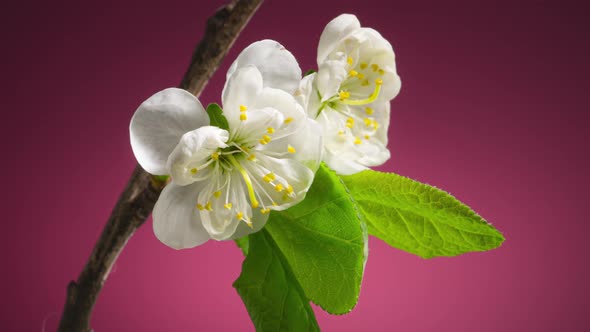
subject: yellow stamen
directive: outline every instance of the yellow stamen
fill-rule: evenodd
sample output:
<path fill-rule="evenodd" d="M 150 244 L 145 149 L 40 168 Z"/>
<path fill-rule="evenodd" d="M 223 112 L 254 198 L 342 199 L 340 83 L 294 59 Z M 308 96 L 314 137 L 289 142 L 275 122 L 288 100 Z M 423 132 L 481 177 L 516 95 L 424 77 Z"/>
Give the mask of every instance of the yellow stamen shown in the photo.
<path fill-rule="evenodd" d="M 382 69 L 379 69 L 378 72 L 379 75 L 383 76 L 385 73 L 386 72 Z"/>
<path fill-rule="evenodd" d="M 350 117 L 346 120 L 346 127 L 349 128 L 353 128 L 354 124 L 354 119 Z"/>
<path fill-rule="evenodd" d="M 370 138 L 369 135 L 364 135 L 364 138 L 367 140 Z"/>
<path fill-rule="evenodd" d="M 366 114 L 371 115 L 373 114 L 374 110 L 370 107 L 365 107 Z"/>
<path fill-rule="evenodd" d="M 359 74 L 358 72 L 354 70 L 350 70 L 349 72 L 349 76 L 354 77 L 358 76 Z"/>
<path fill-rule="evenodd" d="M 279 185 L 278 183 L 275 187 L 275 189 L 277 192 L 281 192 L 284 188 L 283 185 L 279 183 Z"/>
<path fill-rule="evenodd" d="M 202 211 L 203 209 L 204 211 L 204 207 L 200 204 L 198 204 L 196 205 L 198 209 Z"/>
<path fill-rule="evenodd" d="M 216 197 L 214 198 L 219 198 L 221 196 L 221 192 L 219 191 L 217 191 L 212 194 Z"/>
<path fill-rule="evenodd" d="M 356 137 L 354 143 L 354 144 L 358 145 L 362 143 L 361 139 L 358 137 Z"/>
<path fill-rule="evenodd" d="M 287 194 L 289 194 L 293 193 L 293 187 L 290 185 L 288 185 L 286 191 Z"/>
<path fill-rule="evenodd" d="M 263 135 L 262 139 L 259 141 L 262 145 L 269 144 L 267 143 L 271 142 L 272 138 L 271 137 L 267 135 Z"/>
<path fill-rule="evenodd" d="M 339 93 L 339 97 L 341 101 L 343 101 L 349 98 L 350 96 L 350 92 L 346 91 L 340 91 Z"/>
<path fill-rule="evenodd" d="M 344 135 L 344 131 L 343 130 L 339 130 L 338 133 L 338 135 Z"/>
<path fill-rule="evenodd" d="M 379 128 L 379 124 L 378 122 L 374 120 L 372 126 L 374 130 L 377 130 Z"/>
<path fill-rule="evenodd" d="M 267 130 L 268 134 L 273 134 L 275 131 L 276 130 L 272 127 L 268 127 Z"/>
<path fill-rule="evenodd" d="M 263 180 L 268 183 L 272 181 L 276 178 L 274 174 L 272 173 L 273 172 L 269 173 L 263 177 Z"/>
<path fill-rule="evenodd" d="M 247 219 L 243 221 L 247 224 L 248 227 L 252 229 L 253 228 L 252 223 L 249 219 Z"/>
<path fill-rule="evenodd" d="M 236 219 L 240 220 L 243 219 L 243 212 L 238 212 L 236 215 Z"/>
<path fill-rule="evenodd" d="M 247 146 L 244 145 L 240 147 L 244 152 L 248 153 L 250 150 Z"/>
<path fill-rule="evenodd" d="M 363 62 L 363 63 L 360 64 L 360 69 L 363 70 L 367 68 L 368 66 L 368 64 Z"/>
<path fill-rule="evenodd" d="M 362 81 L 361 86 L 368 86 L 370 84 L 368 80 L 369 79 L 366 79 Z"/>
<path fill-rule="evenodd" d="M 211 154 L 211 158 L 215 160 L 218 160 L 219 158 L 219 153 L 217 152 L 215 152 Z"/>
<path fill-rule="evenodd" d="M 357 105 L 364 105 L 369 104 L 375 101 L 379 95 L 381 89 L 382 81 L 381 79 L 376 79 L 375 82 L 375 88 L 371 95 L 368 98 L 360 100 L 349 100 L 351 99 L 344 100 L 340 99 L 343 104 L 359 106 Z M 362 85 L 366 85 L 364 83 L 364 81 Z"/>
<path fill-rule="evenodd" d="M 254 191 L 251 179 L 250 178 L 248 173 L 235 158 L 234 156 L 230 154 L 227 158 L 238 170 L 241 174 L 246 184 L 251 203 L 254 204 L 252 205 L 257 204 L 257 200 Z"/>
<path fill-rule="evenodd" d="M 247 160 L 251 161 L 255 161 L 256 159 L 255 155 L 254 154 L 250 154 L 247 159 Z"/>
<path fill-rule="evenodd" d="M 368 127 L 372 126 L 373 122 L 374 121 L 369 118 L 365 118 L 364 121 L 365 125 Z"/>
<path fill-rule="evenodd" d="M 240 116 L 240 120 L 243 121 L 247 120 L 247 114 L 245 113 L 241 113 Z"/>
<path fill-rule="evenodd" d="M 289 117 L 285 119 L 284 122 L 286 124 L 288 124 L 293 121 L 293 118 L 291 117 Z"/>
<path fill-rule="evenodd" d="M 253 207 L 251 208 L 258 208 L 259 204 L 259 203 L 260 202 L 256 201 L 254 202 L 253 202 L 251 206 Z"/>
<path fill-rule="evenodd" d="M 230 209 L 232 208 L 232 203 L 226 203 L 225 205 L 224 203 L 224 208 L 229 210 Z"/>
<path fill-rule="evenodd" d="M 259 211 L 263 214 L 269 213 L 270 211 L 270 209 L 268 208 L 264 208 Z"/>
<path fill-rule="evenodd" d="M 191 168 L 190 172 L 193 174 L 196 174 L 198 170 L 197 168 Z"/>
<path fill-rule="evenodd" d="M 287 149 L 289 153 L 293 154 L 296 153 L 296 150 L 293 146 L 289 145 L 288 144 L 288 149 Z"/>
<path fill-rule="evenodd" d="M 247 107 L 243 105 L 241 105 L 239 106 L 240 112 L 245 112 L 247 109 Z"/>
<path fill-rule="evenodd" d="M 208 201 L 205 206 L 204 208 L 209 211 L 213 211 L 212 206 L 210 201 Z"/>
<path fill-rule="evenodd" d="M 360 81 L 361 80 L 365 79 L 365 75 L 361 73 L 358 73 L 357 77 Z"/>
<path fill-rule="evenodd" d="M 371 67 L 374 72 L 377 72 L 379 70 L 379 66 L 376 64 L 371 64 Z"/>
<path fill-rule="evenodd" d="M 349 56 L 347 59 L 347 61 L 348 65 L 352 65 L 353 63 L 353 58 Z"/>

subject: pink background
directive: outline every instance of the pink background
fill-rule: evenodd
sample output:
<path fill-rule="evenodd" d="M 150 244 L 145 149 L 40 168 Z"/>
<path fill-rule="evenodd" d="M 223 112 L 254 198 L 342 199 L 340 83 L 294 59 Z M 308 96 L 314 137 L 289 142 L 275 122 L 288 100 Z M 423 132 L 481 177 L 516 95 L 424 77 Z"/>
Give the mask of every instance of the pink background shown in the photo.
<path fill-rule="evenodd" d="M 447 189 L 497 226 L 508 238 L 501 249 L 458 257 L 425 260 L 392 248 L 372 237 L 360 301 L 353 313 L 343 316 L 330 316 L 316 309 L 320 326 L 327 331 L 583 331 L 589 322 L 588 247 L 589 222 L 583 212 L 588 212 L 588 78 L 590 74 L 587 9 L 571 1 L 412 1 L 270 1 L 265 3 L 240 38 L 203 95 L 203 103 L 218 102 L 226 69 L 241 49 L 257 39 L 270 38 L 280 41 L 297 56 L 304 71 L 314 66 L 317 41 L 325 23 L 342 12 L 355 13 L 364 25 L 376 28 L 394 45 L 404 88 L 393 103 L 390 133 L 391 160 L 381 168 Z M 158 90 L 178 84 L 196 42 L 202 37 L 205 19 L 225 1 L 141 1 L 121 5 L 120 1 L 36 1 L 20 1 L 2 9 L 2 125 L 3 223 L 0 325 L 1 331 L 30 331 L 55 330 L 64 301 L 66 284 L 80 271 L 135 163 L 128 141 L 128 122 L 138 104 Z M 174 251 L 155 240 L 149 220 L 129 242 L 99 298 L 91 325 L 97 331 L 249 331 L 254 330 L 241 300 L 231 285 L 240 273 L 242 255 L 232 242 L 211 242 L 194 250 Z"/>

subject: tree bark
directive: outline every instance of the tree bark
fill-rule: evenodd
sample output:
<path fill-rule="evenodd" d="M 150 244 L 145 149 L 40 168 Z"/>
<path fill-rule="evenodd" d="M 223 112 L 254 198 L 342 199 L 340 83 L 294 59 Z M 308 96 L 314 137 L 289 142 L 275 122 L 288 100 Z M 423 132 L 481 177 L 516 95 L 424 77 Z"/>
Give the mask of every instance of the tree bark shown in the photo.
<path fill-rule="evenodd" d="M 77 281 L 71 281 L 68 286 L 66 300 L 58 331 L 62 332 L 71 331 L 89 332 L 91 314 L 102 287 L 115 261 L 129 239 L 149 216 L 166 182 L 149 174 L 137 165 L 110 216 L 103 231 Z M 233 0 L 208 19 L 204 36 L 194 51 L 190 64 L 179 86 L 198 97 L 210 78 L 216 70 L 241 31 L 259 7 L 263 0 Z"/>

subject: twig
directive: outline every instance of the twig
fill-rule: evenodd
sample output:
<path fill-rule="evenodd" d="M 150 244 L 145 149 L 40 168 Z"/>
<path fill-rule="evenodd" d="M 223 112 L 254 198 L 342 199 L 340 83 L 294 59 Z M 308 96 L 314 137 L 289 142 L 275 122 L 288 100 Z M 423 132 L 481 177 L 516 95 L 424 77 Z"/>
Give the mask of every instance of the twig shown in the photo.
<path fill-rule="evenodd" d="M 134 170 L 127 185 L 115 206 L 102 233 L 77 281 L 71 281 L 68 286 L 66 300 L 58 331 L 91 332 L 90 319 L 94 305 L 105 281 L 115 261 L 129 239 L 137 229 L 143 224 L 150 214 L 160 193 L 165 186 L 165 182 L 153 177 L 137 165 Z M 194 51 L 190 64 L 179 86 L 198 96 L 229 50 L 240 32 L 261 4 L 262 0 L 233 0 L 228 4 L 221 8 L 208 20 L 204 36 Z"/>

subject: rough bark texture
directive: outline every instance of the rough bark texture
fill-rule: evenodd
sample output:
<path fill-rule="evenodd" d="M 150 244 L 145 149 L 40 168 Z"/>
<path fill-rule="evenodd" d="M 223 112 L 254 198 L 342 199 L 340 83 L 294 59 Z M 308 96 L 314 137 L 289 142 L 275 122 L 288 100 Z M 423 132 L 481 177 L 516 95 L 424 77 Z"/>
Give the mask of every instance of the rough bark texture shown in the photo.
<path fill-rule="evenodd" d="M 150 175 L 137 165 L 131 176 L 129 181 L 114 208 L 101 235 L 77 281 L 71 281 L 68 286 L 66 300 L 58 331 L 62 332 L 69 331 L 91 332 L 90 319 L 93 308 L 102 287 L 115 261 L 129 239 L 137 229 L 143 224 L 150 214 L 158 197 L 166 183 Z M 192 57 L 191 62 L 181 82 L 180 87 L 198 96 L 225 56 L 239 34 L 260 5 L 263 0 L 235 0 L 218 10 L 215 15 L 209 18 L 204 36 L 196 48 Z"/>

